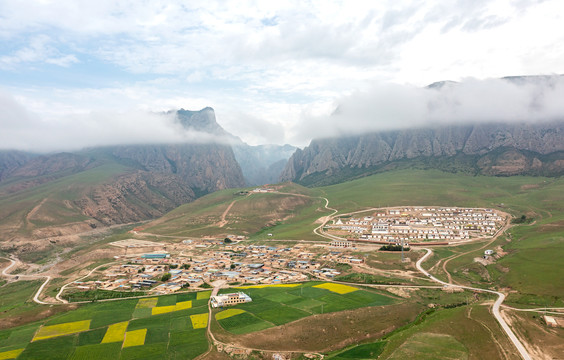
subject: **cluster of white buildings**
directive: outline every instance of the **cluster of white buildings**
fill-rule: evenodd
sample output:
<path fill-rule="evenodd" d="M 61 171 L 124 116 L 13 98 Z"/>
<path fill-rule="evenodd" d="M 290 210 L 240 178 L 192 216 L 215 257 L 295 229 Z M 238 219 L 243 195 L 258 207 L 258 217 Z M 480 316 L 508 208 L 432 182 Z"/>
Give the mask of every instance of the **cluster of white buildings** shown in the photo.
<path fill-rule="evenodd" d="M 380 210 L 372 215 L 359 218 L 337 219 L 333 225 L 329 225 L 329 229 L 345 231 L 352 234 L 359 239 L 391 242 L 408 241 L 438 241 L 463 240 L 478 236 L 491 236 L 503 225 L 505 218 L 492 209 L 476 208 L 441 207 L 403 207 Z"/>

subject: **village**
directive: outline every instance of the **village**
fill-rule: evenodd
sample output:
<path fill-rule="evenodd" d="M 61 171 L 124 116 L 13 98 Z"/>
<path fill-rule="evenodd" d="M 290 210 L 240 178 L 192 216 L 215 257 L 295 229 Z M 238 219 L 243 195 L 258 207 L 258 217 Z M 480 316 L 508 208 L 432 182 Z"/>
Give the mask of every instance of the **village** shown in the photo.
<path fill-rule="evenodd" d="M 348 236 L 350 240 L 394 243 L 398 244 L 402 242 L 406 245 L 410 243 L 437 241 L 445 242 L 467 240 L 474 238 L 491 236 L 505 224 L 506 217 L 492 209 L 476 208 L 442 207 L 398 207 L 378 210 L 370 215 L 358 218 L 352 217 L 340 217 L 334 220 L 332 224 L 326 226 L 325 230 L 334 235 Z"/>
<path fill-rule="evenodd" d="M 325 245 L 316 252 L 309 252 L 303 244 L 288 247 L 247 244 L 243 241 L 224 242 L 216 240 L 186 240 L 174 245 L 172 252 L 153 252 L 116 256 L 117 263 L 102 269 L 96 279 L 85 279 L 85 281 L 75 282 L 69 290 L 80 291 L 100 289 L 104 290 L 125 291 L 138 290 L 157 295 L 212 287 L 213 282 L 220 281 L 229 285 L 251 285 L 293 283 L 306 281 L 312 276 L 329 279 L 341 274 L 335 269 L 322 266 L 335 263 L 362 264 L 364 260 L 339 251 L 328 251 Z M 152 245 L 162 250 L 163 245 L 159 243 L 131 239 L 117 242 L 111 245 L 130 251 L 132 246 L 141 246 L 145 249 Z"/>

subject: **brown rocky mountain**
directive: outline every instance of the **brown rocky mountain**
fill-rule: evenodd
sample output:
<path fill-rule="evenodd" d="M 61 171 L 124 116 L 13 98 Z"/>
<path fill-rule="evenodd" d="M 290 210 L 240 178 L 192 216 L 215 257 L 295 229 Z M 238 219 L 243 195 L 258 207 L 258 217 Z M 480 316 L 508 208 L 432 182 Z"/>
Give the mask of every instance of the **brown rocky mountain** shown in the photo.
<path fill-rule="evenodd" d="M 390 131 L 338 138 L 313 140 L 310 145 L 302 150 L 297 150 L 289 160 L 281 176 L 280 181 L 294 181 L 308 185 L 332 183 L 397 167 L 414 167 L 437 168 L 449 171 L 460 171 L 488 175 L 515 175 L 520 174 L 543 175 L 560 175 L 564 173 L 564 122 L 542 122 L 537 124 L 527 123 L 484 124 Z"/>
<path fill-rule="evenodd" d="M 0 182 L 10 176 L 12 172 L 20 167 L 32 158 L 33 154 L 17 151 L 0 151 Z"/>
<path fill-rule="evenodd" d="M 240 167 L 229 144 L 209 143 L 205 144 L 131 145 L 89 149 L 71 153 L 61 153 L 46 155 L 33 155 L 5 150 L 0 155 L 0 237 L 11 245 L 29 243 L 29 241 L 51 239 L 95 228 L 156 218 L 184 203 L 192 201 L 198 197 L 222 189 L 245 186 L 245 181 Z M 213 109 L 207 108 L 197 112 L 179 110 L 176 117 L 184 127 L 215 135 L 224 131 L 215 121 Z"/>

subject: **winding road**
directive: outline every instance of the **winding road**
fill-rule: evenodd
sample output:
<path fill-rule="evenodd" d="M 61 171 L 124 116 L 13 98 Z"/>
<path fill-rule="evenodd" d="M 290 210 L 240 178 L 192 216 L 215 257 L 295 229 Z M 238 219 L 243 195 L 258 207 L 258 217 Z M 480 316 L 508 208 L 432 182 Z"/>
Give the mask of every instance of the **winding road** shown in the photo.
<path fill-rule="evenodd" d="M 505 298 L 505 294 L 496 291 L 448 283 L 438 279 L 422 268 L 421 264 L 433 253 L 431 249 L 425 248 L 427 252 L 422 258 L 417 261 L 416 265 L 417 269 L 425 275 L 431 280 L 446 286 L 455 287 L 474 291 L 491 293 L 497 295 L 498 297 L 493 306 L 492 311 L 494 316 L 505 332 L 517 349 L 521 357 L 526 360 L 531 360 L 530 356 L 520 341 L 513 332 L 501 315 L 500 308 Z"/>
<path fill-rule="evenodd" d="M 51 305 L 51 304 L 38 299 L 45 287 L 51 279 L 51 276 L 47 275 L 26 275 L 22 274 L 14 275 L 9 273 L 10 269 L 15 266 L 20 262 L 11 258 L 2 258 L 8 260 L 12 263 L 2 270 L 2 276 L 9 278 L 28 279 L 32 280 L 36 279 L 47 278 L 37 291 L 34 296 L 33 301 L 39 304 L 46 305 Z"/>

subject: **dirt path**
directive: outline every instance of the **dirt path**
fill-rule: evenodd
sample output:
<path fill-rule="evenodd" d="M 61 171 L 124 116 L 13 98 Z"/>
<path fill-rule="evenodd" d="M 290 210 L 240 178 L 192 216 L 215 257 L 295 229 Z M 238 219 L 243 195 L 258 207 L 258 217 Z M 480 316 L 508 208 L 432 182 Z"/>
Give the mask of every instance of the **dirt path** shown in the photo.
<path fill-rule="evenodd" d="M 443 270 L 446 274 L 448 278 L 448 283 L 454 283 L 451 275 L 447 269 L 447 264 L 452 260 L 457 258 L 468 254 L 474 252 L 481 250 L 489 246 L 494 242 L 506 231 L 511 227 L 511 218 L 507 216 L 506 224 L 501 228 L 498 231 L 490 241 L 489 241 L 483 246 L 477 249 L 473 249 L 469 251 L 454 255 L 451 256 L 444 260 L 442 267 Z"/>
<path fill-rule="evenodd" d="M 30 222 L 32 216 L 36 214 L 40 207 L 46 202 L 47 198 L 44 198 L 42 201 L 31 210 L 29 212 L 26 216 L 26 221 L 29 222 Z"/>
<path fill-rule="evenodd" d="M 523 359 L 528 360 L 532 359 L 527 350 L 511 329 L 502 315 L 500 311 L 500 307 L 505 299 L 505 294 L 497 291 L 491 290 L 447 283 L 435 277 L 422 268 L 421 264 L 433 254 L 432 250 L 427 248 L 422 249 L 428 252 L 416 262 L 416 268 L 431 280 L 440 284 L 447 286 L 452 286 L 473 291 L 481 292 L 485 292 L 497 295 L 498 297 L 492 308 L 492 312 L 495 318 L 501 326 L 503 330 L 514 345 Z"/>

